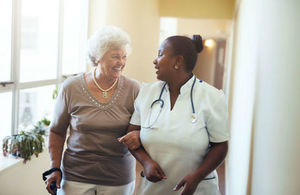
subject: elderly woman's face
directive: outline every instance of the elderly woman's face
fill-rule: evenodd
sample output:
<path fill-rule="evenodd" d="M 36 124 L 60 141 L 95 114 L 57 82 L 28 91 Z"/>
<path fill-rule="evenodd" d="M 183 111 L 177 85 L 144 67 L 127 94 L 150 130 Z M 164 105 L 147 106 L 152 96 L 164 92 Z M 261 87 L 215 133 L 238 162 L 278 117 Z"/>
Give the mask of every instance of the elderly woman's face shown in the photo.
<path fill-rule="evenodd" d="M 118 78 L 121 74 L 121 73 L 124 68 L 126 64 L 127 57 L 127 53 L 125 48 L 121 48 L 121 49 L 110 50 L 104 54 L 104 55 L 100 62 L 101 70 L 101 71 L 104 75 L 113 79 Z"/>

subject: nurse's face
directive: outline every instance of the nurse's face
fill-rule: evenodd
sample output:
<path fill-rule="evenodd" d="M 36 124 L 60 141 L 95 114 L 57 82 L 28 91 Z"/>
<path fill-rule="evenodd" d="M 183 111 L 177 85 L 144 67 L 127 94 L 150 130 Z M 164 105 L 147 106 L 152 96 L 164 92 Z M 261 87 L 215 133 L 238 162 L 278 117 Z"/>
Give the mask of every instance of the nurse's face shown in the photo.
<path fill-rule="evenodd" d="M 176 59 L 172 52 L 171 45 L 166 41 L 164 41 L 159 48 L 158 53 L 158 57 L 154 59 L 153 63 L 154 63 L 156 71 L 157 79 L 164 81 L 168 81 L 171 77 L 172 73 L 174 70 L 174 66 L 176 62 Z"/>

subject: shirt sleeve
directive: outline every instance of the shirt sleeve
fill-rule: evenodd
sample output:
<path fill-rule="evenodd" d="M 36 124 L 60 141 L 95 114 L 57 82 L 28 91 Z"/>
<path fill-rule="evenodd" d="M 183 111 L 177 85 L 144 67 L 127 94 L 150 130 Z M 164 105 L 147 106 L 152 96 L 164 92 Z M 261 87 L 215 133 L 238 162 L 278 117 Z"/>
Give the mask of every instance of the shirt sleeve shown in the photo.
<path fill-rule="evenodd" d="M 230 135 L 228 123 L 228 111 L 224 93 L 222 92 L 221 96 L 214 106 L 212 108 L 210 112 L 210 115 L 207 121 L 207 128 L 210 142 L 213 142 L 218 143 L 226 141 L 230 139 Z"/>
<path fill-rule="evenodd" d="M 57 97 L 56 100 L 53 116 L 50 126 L 49 130 L 59 134 L 66 134 L 67 129 L 69 125 L 70 119 L 70 115 L 68 111 L 66 92 L 66 91 L 63 85 L 62 85 L 59 92 Z"/>
<path fill-rule="evenodd" d="M 140 101 L 142 94 L 143 84 L 141 84 L 140 87 L 140 89 L 137 97 L 134 102 L 134 111 L 132 115 L 130 120 L 130 124 L 135 125 L 141 126 L 141 118 L 140 105 Z"/>
<path fill-rule="evenodd" d="M 140 114 L 139 107 L 138 98 L 137 98 L 134 103 L 134 111 L 130 121 L 130 124 L 135 125 L 141 126 L 139 125 L 141 125 L 140 118 Z"/>

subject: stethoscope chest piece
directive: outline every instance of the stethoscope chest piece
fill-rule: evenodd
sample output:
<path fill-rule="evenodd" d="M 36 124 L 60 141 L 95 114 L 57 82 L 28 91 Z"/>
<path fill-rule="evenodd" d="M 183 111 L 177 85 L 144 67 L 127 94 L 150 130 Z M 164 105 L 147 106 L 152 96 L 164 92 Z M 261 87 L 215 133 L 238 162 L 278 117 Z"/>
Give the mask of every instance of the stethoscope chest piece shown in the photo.
<path fill-rule="evenodd" d="M 194 112 L 191 116 L 191 122 L 194 123 L 197 121 L 197 117 L 195 113 Z"/>

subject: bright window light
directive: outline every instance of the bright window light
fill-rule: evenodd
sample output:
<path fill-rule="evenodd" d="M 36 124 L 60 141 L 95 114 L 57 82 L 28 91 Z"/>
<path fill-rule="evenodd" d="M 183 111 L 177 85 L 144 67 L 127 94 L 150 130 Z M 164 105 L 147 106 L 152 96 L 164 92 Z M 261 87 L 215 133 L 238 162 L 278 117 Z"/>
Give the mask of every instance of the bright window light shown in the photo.
<path fill-rule="evenodd" d="M 63 74 L 68 75 L 84 71 L 86 62 L 86 53 L 85 51 L 86 39 L 82 39 L 82 37 L 87 37 L 86 33 L 87 23 L 86 24 L 87 18 L 83 17 L 88 14 L 84 14 L 88 8 L 82 9 L 85 6 L 87 6 L 87 4 L 81 0 L 64 0 L 64 20 L 63 24 L 64 28 L 63 37 L 63 56 L 62 54 Z"/>
<path fill-rule="evenodd" d="M 12 31 L 11 33 L 12 13 L 12 1 L 2 0 L 0 0 L 0 71 L 0 81 L 7 81 L 11 79 L 10 77 L 11 67 L 11 37 Z"/>
<path fill-rule="evenodd" d="M 22 5 L 21 46 L 20 67 L 20 81 L 24 82 L 48 79 L 55 79 L 57 72 L 57 65 L 58 43 L 59 1 L 57 0 L 46 1 L 42 0 L 41 1 L 31 0 L 22 0 Z"/>
<path fill-rule="evenodd" d="M 12 110 L 12 93 L 10 92 L 6 92 L 4 93 L 0 93 L 0 106 L 1 110 L 0 115 L 1 120 L 0 131 L 0 146 L 2 146 L 2 139 L 6 136 L 10 135 L 11 133 L 11 128 Z"/>
<path fill-rule="evenodd" d="M 28 128 L 32 128 L 36 123 L 38 121 L 46 117 L 47 119 L 51 119 L 51 115 L 54 105 L 54 101 L 52 98 L 52 94 L 55 89 L 55 85 L 51 85 L 49 86 L 41 87 L 22 90 L 20 91 L 19 108 L 19 130 L 24 130 Z"/>

